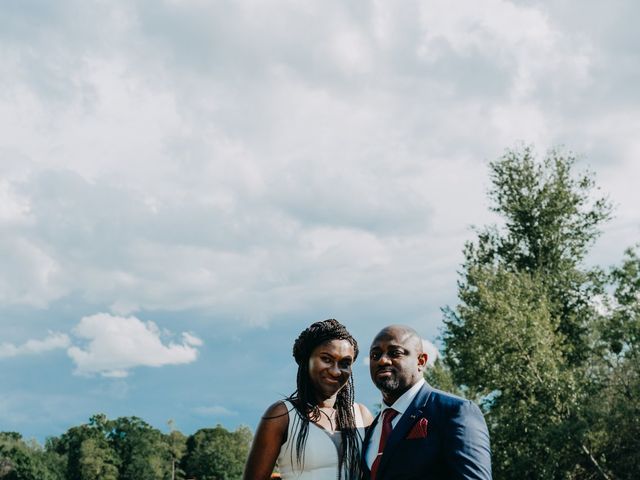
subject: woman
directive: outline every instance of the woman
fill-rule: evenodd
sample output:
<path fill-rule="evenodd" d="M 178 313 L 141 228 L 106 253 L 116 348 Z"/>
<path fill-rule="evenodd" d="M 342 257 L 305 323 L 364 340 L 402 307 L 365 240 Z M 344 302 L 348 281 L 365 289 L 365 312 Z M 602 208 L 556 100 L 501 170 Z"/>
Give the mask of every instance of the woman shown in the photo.
<path fill-rule="evenodd" d="M 331 319 L 313 324 L 302 332 L 294 343 L 293 355 L 298 366 L 296 391 L 287 399 L 275 403 L 268 408 L 258 426 L 244 472 L 244 480 L 263 480 L 269 478 L 277 460 L 283 480 L 328 479 L 352 480 L 359 478 L 360 451 L 364 427 L 370 425 L 373 419 L 367 408 L 353 402 L 354 394 L 351 368 L 358 355 L 357 342 L 337 320 Z"/>

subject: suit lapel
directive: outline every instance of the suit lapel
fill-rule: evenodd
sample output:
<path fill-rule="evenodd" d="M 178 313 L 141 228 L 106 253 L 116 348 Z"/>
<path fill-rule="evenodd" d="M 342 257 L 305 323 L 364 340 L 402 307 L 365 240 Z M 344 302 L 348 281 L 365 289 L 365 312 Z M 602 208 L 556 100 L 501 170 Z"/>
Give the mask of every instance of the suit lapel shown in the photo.
<path fill-rule="evenodd" d="M 426 405 L 429 400 L 431 389 L 429 385 L 425 383 L 416 395 L 410 405 L 404 413 L 397 424 L 393 429 L 387 441 L 378 470 L 378 477 L 382 478 L 381 474 L 392 458 L 395 450 L 398 446 L 401 440 L 406 437 L 410 429 L 415 423 L 417 419 L 421 417 L 426 409 Z"/>

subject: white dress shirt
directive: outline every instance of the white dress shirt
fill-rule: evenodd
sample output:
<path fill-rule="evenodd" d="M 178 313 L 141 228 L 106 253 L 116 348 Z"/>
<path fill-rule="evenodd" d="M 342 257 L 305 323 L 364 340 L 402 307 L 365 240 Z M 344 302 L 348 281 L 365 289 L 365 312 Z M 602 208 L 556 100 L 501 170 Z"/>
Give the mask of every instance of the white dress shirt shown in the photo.
<path fill-rule="evenodd" d="M 410 405 L 420 389 L 425 383 L 424 379 L 421 379 L 394 402 L 393 405 L 387 406 L 383 401 L 382 405 L 383 407 L 378 420 L 370 438 L 369 444 L 365 446 L 366 450 L 366 454 L 365 456 L 368 467 L 371 468 L 378 452 L 382 428 L 382 413 L 388 408 L 392 408 L 400 413 L 394 417 L 391 424 L 393 429 L 395 427 L 406 410 Z"/>

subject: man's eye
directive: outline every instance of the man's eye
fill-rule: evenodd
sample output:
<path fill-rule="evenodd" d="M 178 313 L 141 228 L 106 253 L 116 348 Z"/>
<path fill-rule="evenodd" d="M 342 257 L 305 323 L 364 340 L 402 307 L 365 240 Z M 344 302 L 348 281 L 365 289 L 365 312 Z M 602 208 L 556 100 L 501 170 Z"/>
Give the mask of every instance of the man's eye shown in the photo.
<path fill-rule="evenodd" d="M 378 352 L 374 353 L 370 353 L 370 359 L 373 360 L 378 360 L 380 357 L 380 353 L 376 353 Z"/>
<path fill-rule="evenodd" d="M 401 350 L 393 350 L 388 354 L 392 357 L 399 357 L 403 355 L 403 351 Z"/>

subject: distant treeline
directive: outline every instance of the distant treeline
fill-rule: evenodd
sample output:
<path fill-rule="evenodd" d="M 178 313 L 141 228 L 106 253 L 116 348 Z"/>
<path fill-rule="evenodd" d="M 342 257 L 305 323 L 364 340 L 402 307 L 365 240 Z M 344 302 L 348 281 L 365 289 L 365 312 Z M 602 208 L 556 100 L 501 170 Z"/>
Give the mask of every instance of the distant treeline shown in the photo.
<path fill-rule="evenodd" d="M 214 428 L 203 428 L 188 437 L 175 429 L 166 435 L 137 417 L 121 417 L 111 421 L 104 414 L 97 414 L 90 418 L 89 423 L 71 428 L 61 436 L 48 438 L 43 447 L 34 440 L 25 441 L 18 432 L 0 432 L 0 479 L 5 480 L 178 480 L 187 479 L 208 480 L 219 479 L 228 480 L 240 478 L 252 437 L 250 430 L 246 427 L 240 427 L 232 432 L 219 425 Z"/>

